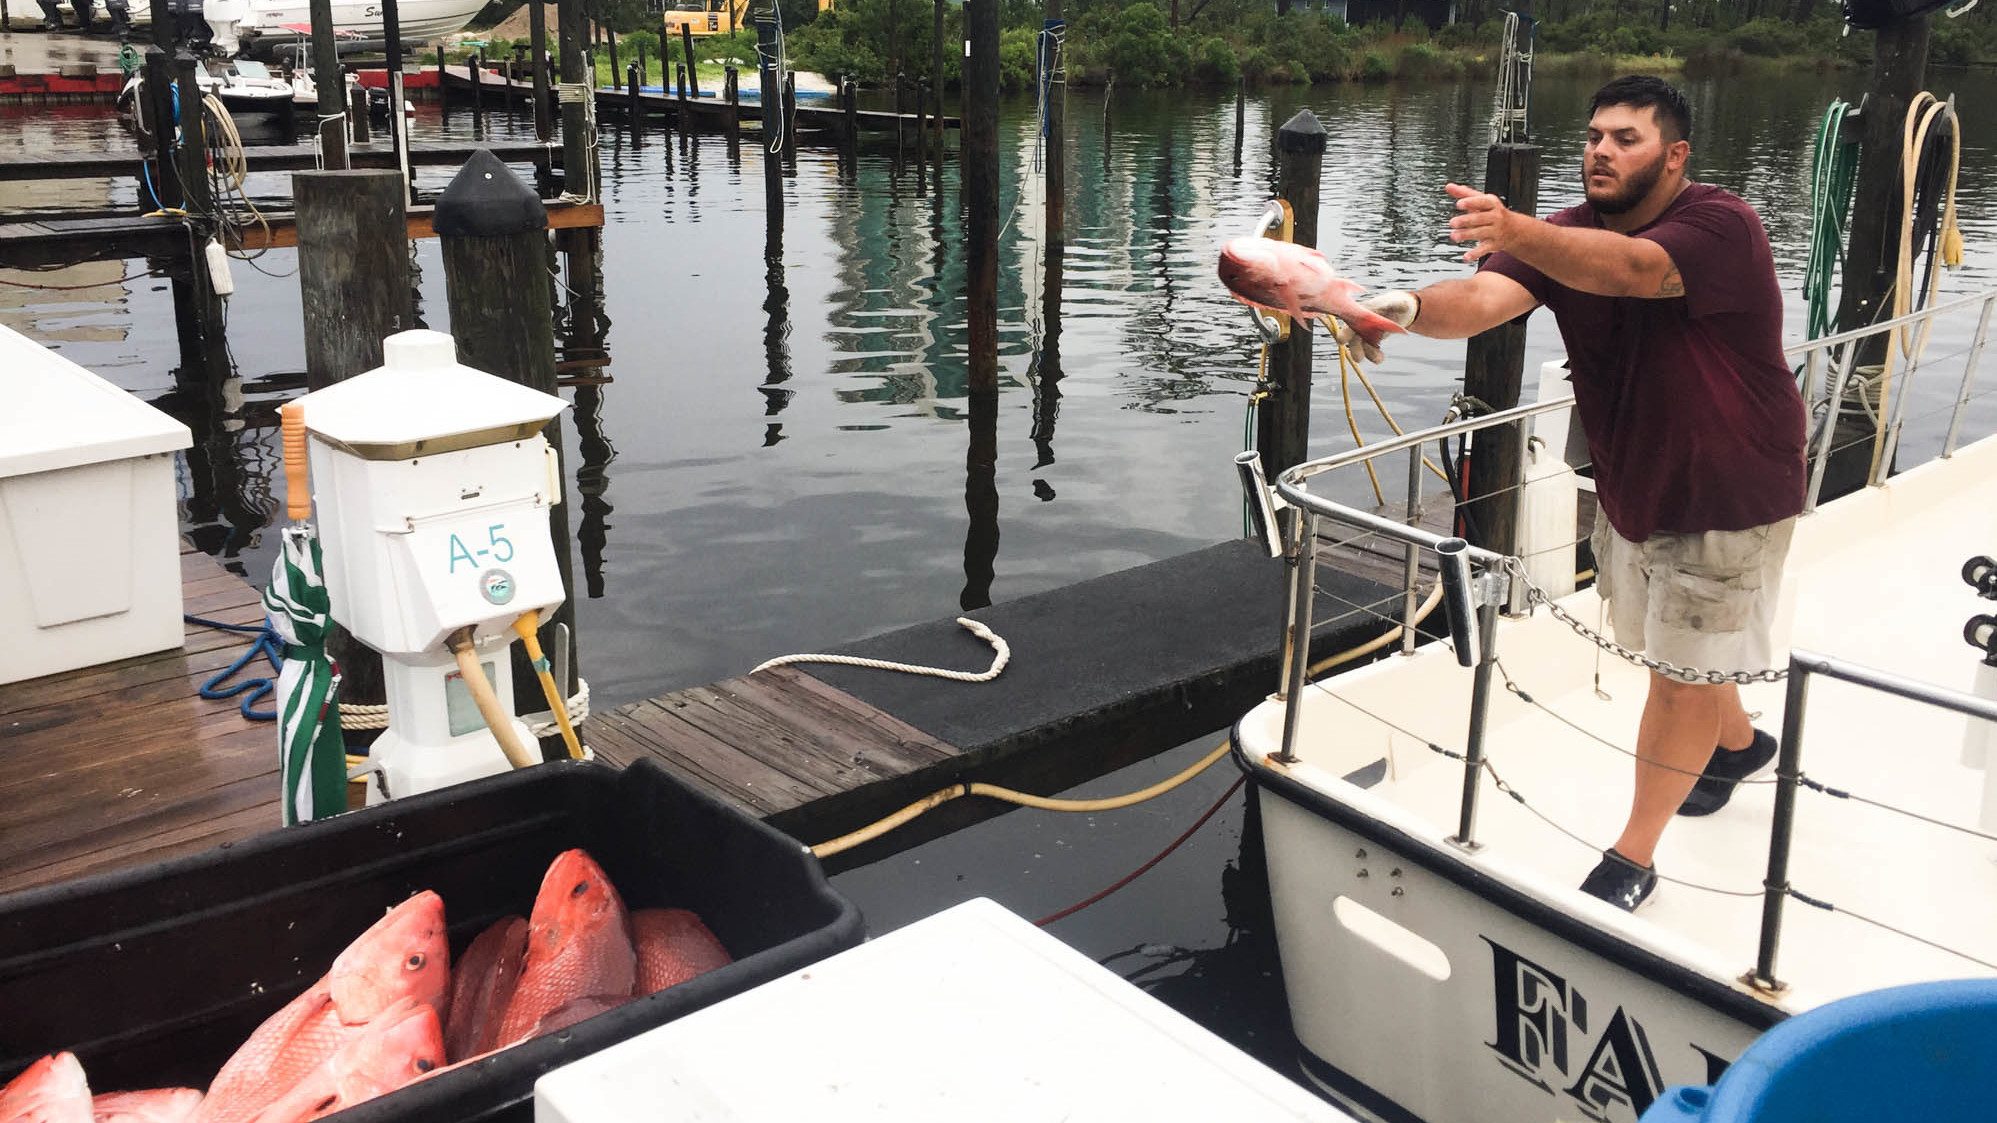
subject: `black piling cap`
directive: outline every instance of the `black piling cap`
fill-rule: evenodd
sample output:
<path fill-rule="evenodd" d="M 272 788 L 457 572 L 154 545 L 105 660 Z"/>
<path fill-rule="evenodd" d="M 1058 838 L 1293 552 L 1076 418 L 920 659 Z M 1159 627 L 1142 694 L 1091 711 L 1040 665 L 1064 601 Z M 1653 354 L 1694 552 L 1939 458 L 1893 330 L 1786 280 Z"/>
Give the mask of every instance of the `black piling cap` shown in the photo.
<path fill-rule="evenodd" d="M 437 201 L 434 214 L 434 227 L 439 236 L 495 237 L 547 229 L 547 210 L 535 192 L 488 150 L 480 148 L 466 162 Z"/>
<path fill-rule="evenodd" d="M 1280 151 L 1293 153 L 1322 154 L 1326 149 L 1326 132 L 1311 110 L 1301 110 L 1280 128 L 1278 135 L 1278 146 Z"/>

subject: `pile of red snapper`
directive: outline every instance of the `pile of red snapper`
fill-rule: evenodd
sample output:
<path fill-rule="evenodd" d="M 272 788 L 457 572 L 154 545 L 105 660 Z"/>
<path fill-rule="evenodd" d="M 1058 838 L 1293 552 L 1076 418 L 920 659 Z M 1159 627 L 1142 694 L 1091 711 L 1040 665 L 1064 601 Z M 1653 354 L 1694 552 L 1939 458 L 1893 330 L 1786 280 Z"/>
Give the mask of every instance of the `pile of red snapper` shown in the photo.
<path fill-rule="evenodd" d="M 0 1090 L 0 1123 L 297 1123 L 316 1119 L 622 1005 L 733 961 L 698 916 L 682 908 L 628 911 L 603 870 L 581 849 L 558 855 L 543 878 L 530 918 L 504 917 L 477 936 L 452 970 L 442 898 L 425 890 L 394 908 L 341 952 L 326 975 L 263 1023 L 222 1067 L 206 1090 L 169 1088 L 92 1095 L 78 1059 L 68 1051 L 40 1059 Z"/>

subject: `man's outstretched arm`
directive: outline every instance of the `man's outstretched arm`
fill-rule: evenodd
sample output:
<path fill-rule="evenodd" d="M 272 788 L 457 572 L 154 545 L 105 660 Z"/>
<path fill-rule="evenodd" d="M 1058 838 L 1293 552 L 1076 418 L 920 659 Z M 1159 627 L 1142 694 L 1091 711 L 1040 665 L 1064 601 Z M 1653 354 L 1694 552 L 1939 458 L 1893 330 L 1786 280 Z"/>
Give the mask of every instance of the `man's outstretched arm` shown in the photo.
<path fill-rule="evenodd" d="M 1507 209 L 1497 196 L 1449 183 L 1448 192 L 1457 199 L 1458 215 L 1450 221 L 1452 240 L 1476 244 L 1463 255 L 1466 262 L 1502 250 L 1567 288 L 1602 296 L 1665 299 L 1685 296 L 1683 281 L 1667 250 L 1655 241 L 1601 229 L 1561 226 Z"/>

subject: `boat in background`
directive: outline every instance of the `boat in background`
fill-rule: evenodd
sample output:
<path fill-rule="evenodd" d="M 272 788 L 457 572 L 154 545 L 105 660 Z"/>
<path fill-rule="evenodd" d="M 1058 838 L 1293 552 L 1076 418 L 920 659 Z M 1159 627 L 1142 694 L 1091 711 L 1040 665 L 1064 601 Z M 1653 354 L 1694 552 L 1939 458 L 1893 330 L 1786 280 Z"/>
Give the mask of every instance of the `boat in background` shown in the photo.
<path fill-rule="evenodd" d="M 1541 457 L 1567 447 L 1571 397 L 1542 400 L 1295 466 L 1269 490 L 1251 453 L 1240 466 L 1258 525 L 1274 527 L 1276 502 L 1290 509 L 1284 541 L 1263 540 L 1292 565 L 1290 637 L 1309 634 L 1318 532 L 1375 540 L 1406 566 L 1405 613 L 1414 615 L 1417 550 L 1436 553 L 1451 637 L 1312 684 L 1302 654 L 1289 643 L 1282 690 L 1236 723 L 1236 760 L 1258 791 L 1283 976 L 1306 1077 L 1358 1116 L 1395 1123 L 1632 1123 L 1672 1085 L 1712 1085 L 1761 1033 L 1796 1013 L 1883 988 L 1997 971 L 1997 759 L 1986 742 L 1997 714 L 1997 617 L 1976 614 L 1997 589 L 1997 436 L 1956 448 L 1997 291 L 1790 349 L 1815 415 L 1808 510 L 1797 522 L 1778 609 L 1777 650 L 1794 646 L 1786 673 L 1739 675 L 1744 704 L 1782 722 L 1777 779 L 1744 781 L 1722 813 L 1674 822 L 1658 850 L 1661 890 L 1641 913 L 1628 914 L 1575 888 L 1625 821 L 1638 716 L 1654 670 L 1606 645 L 1596 592 L 1553 589 L 1524 562 L 1539 552 L 1573 564 L 1575 475 L 1527 467 L 1522 509 L 1545 480 L 1566 491 L 1566 525 L 1504 557 L 1419 528 L 1416 494 L 1424 445 L 1491 426 L 1530 426 Z M 1913 378 L 1942 364 L 1917 352 L 1894 386 L 1869 486 L 1817 507 L 1837 411 L 1855 374 L 1858 336 L 1901 330 L 1924 337 L 1938 314 L 1977 318 L 1958 389 L 1935 395 L 1955 411 L 1937 457 L 1890 477 Z M 1389 453 L 1407 454 L 1412 485 L 1406 520 L 1330 501 L 1312 478 Z"/>
<path fill-rule="evenodd" d="M 272 134 L 279 143 L 290 143 L 294 136 L 295 120 L 295 92 L 292 80 L 275 73 L 262 62 L 244 58 L 204 59 L 197 70 L 197 83 L 203 95 L 217 98 L 240 127 Z M 117 106 L 127 125 L 136 122 L 138 98 L 143 85 L 143 72 L 134 72 L 118 95 Z"/>
<path fill-rule="evenodd" d="M 182 34 L 196 33 L 213 51 L 227 56 L 240 53 L 264 55 L 276 44 L 296 38 L 295 26 L 310 26 L 310 4 L 304 0 L 189 0 L 184 12 L 176 10 L 174 16 L 184 22 Z M 414 45 L 461 31 L 483 6 L 482 0 L 402 0 L 398 7 L 400 37 L 405 44 Z M 375 0 L 332 0 L 332 15 L 335 31 L 342 34 L 341 50 L 377 49 L 386 42 L 382 6 Z M 127 19 L 134 25 L 151 23 L 150 0 L 132 0 Z"/>

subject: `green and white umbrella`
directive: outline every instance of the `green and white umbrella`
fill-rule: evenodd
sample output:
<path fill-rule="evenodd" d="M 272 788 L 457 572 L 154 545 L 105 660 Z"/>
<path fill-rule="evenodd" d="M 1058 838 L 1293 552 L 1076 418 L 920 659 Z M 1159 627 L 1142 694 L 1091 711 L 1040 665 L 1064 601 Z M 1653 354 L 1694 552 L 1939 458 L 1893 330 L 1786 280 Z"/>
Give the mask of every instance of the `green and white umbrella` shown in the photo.
<path fill-rule="evenodd" d="M 286 644 L 277 690 L 283 821 L 286 826 L 345 812 L 347 805 L 347 769 L 337 703 L 340 676 L 324 645 L 332 623 L 319 541 L 310 525 L 287 526 L 282 532 L 282 549 L 263 599 L 271 627 Z"/>

